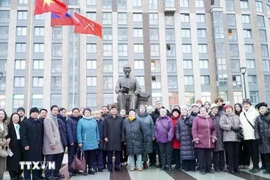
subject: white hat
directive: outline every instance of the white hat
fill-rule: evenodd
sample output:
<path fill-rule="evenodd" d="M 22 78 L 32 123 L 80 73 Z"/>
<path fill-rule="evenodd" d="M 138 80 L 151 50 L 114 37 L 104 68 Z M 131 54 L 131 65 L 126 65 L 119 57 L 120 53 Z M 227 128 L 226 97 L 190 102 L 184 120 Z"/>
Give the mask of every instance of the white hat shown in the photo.
<path fill-rule="evenodd" d="M 218 107 L 218 105 L 214 103 L 210 105 L 212 106 L 210 108 L 211 110 L 216 107 L 217 109 Z"/>
<path fill-rule="evenodd" d="M 181 110 L 186 109 L 188 112 L 189 110 L 188 106 L 184 105 L 182 107 L 181 105 Z"/>
<path fill-rule="evenodd" d="M 196 103 L 195 103 L 191 105 L 191 109 L 192 108 L 195 106 L 197 106 L 199 108 L 201 107 Z"/>

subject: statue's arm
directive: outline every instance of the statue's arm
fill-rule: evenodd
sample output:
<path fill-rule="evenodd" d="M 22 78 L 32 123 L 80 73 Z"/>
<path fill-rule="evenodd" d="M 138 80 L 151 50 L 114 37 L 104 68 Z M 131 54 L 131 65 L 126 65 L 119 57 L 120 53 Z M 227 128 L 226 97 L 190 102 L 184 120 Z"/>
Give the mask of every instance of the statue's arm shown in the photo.
<path fill-rule="evenodd" d="M 141 93 L 141 88 L 139 84 L 137 79 L 135 77 L 136 83 L 136 87 L 135 94 L 138 95 L 139 93 L 140 91 Z"/>

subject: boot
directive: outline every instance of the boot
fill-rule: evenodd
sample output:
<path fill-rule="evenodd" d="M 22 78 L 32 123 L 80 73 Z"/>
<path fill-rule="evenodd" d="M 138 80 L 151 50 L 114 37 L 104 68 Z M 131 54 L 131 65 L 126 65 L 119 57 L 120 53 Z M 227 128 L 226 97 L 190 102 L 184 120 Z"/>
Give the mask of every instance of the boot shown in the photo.
<path fill-rule="evenodd" d="M 148 167 L 147 162 L 144 162 L 143 165 L 144 169 L 148 169 Z"/>
<path fill-rule="evenodd" d="M 90 174 L 94 175 L 95 173 L 95 169 L 94 168 L 90 168 L 88 171 L 88 174 Z"/>

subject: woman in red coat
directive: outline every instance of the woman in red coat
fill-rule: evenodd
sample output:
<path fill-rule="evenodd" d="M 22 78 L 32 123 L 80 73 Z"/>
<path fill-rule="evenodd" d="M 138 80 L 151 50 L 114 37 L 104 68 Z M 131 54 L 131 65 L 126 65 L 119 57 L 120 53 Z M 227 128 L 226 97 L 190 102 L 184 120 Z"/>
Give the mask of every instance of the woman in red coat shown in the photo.
<path fill-rule="evenodd" d="M 177 140 L 175 134 L 174 136 L 172 145 L 173 150 L 172 155 L 172 164 L 176 164 L 175 169 L 180 169 L 181 165 L 180 156 L 180 142 Z M 174 108 L 171 113 L 172 114 L 171 117 L 173 123 L 174 129 L 175 131 L 176 129 L 176 125 L 181 113 L 179 109 L 175 108 Z"/>

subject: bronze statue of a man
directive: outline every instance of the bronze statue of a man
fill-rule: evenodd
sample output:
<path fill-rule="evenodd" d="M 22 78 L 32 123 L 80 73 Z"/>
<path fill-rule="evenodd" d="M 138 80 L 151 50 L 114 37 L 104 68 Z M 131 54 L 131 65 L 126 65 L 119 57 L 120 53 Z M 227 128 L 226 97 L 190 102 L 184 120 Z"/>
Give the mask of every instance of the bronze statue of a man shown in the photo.
<path fill-rule="evenodd" d="M 125 65 L 123 68 L 123 69 L 125 76 L 126 77 L 120 78 L 118 80 L 115 89 L 116 94 L 118 94 L 117 100 L 119 105 L 120 110 L 125 109 L 128 111 L 128 109 L 126 109 L 126 104 L 128 99 L 129 101 L 129 109 L 135 109 L 138 101 L 138 95 L 141 90 L 140 86 L 136 78 L 134 77 L 130 77 L 131 68 L 129 65 Z"/>

